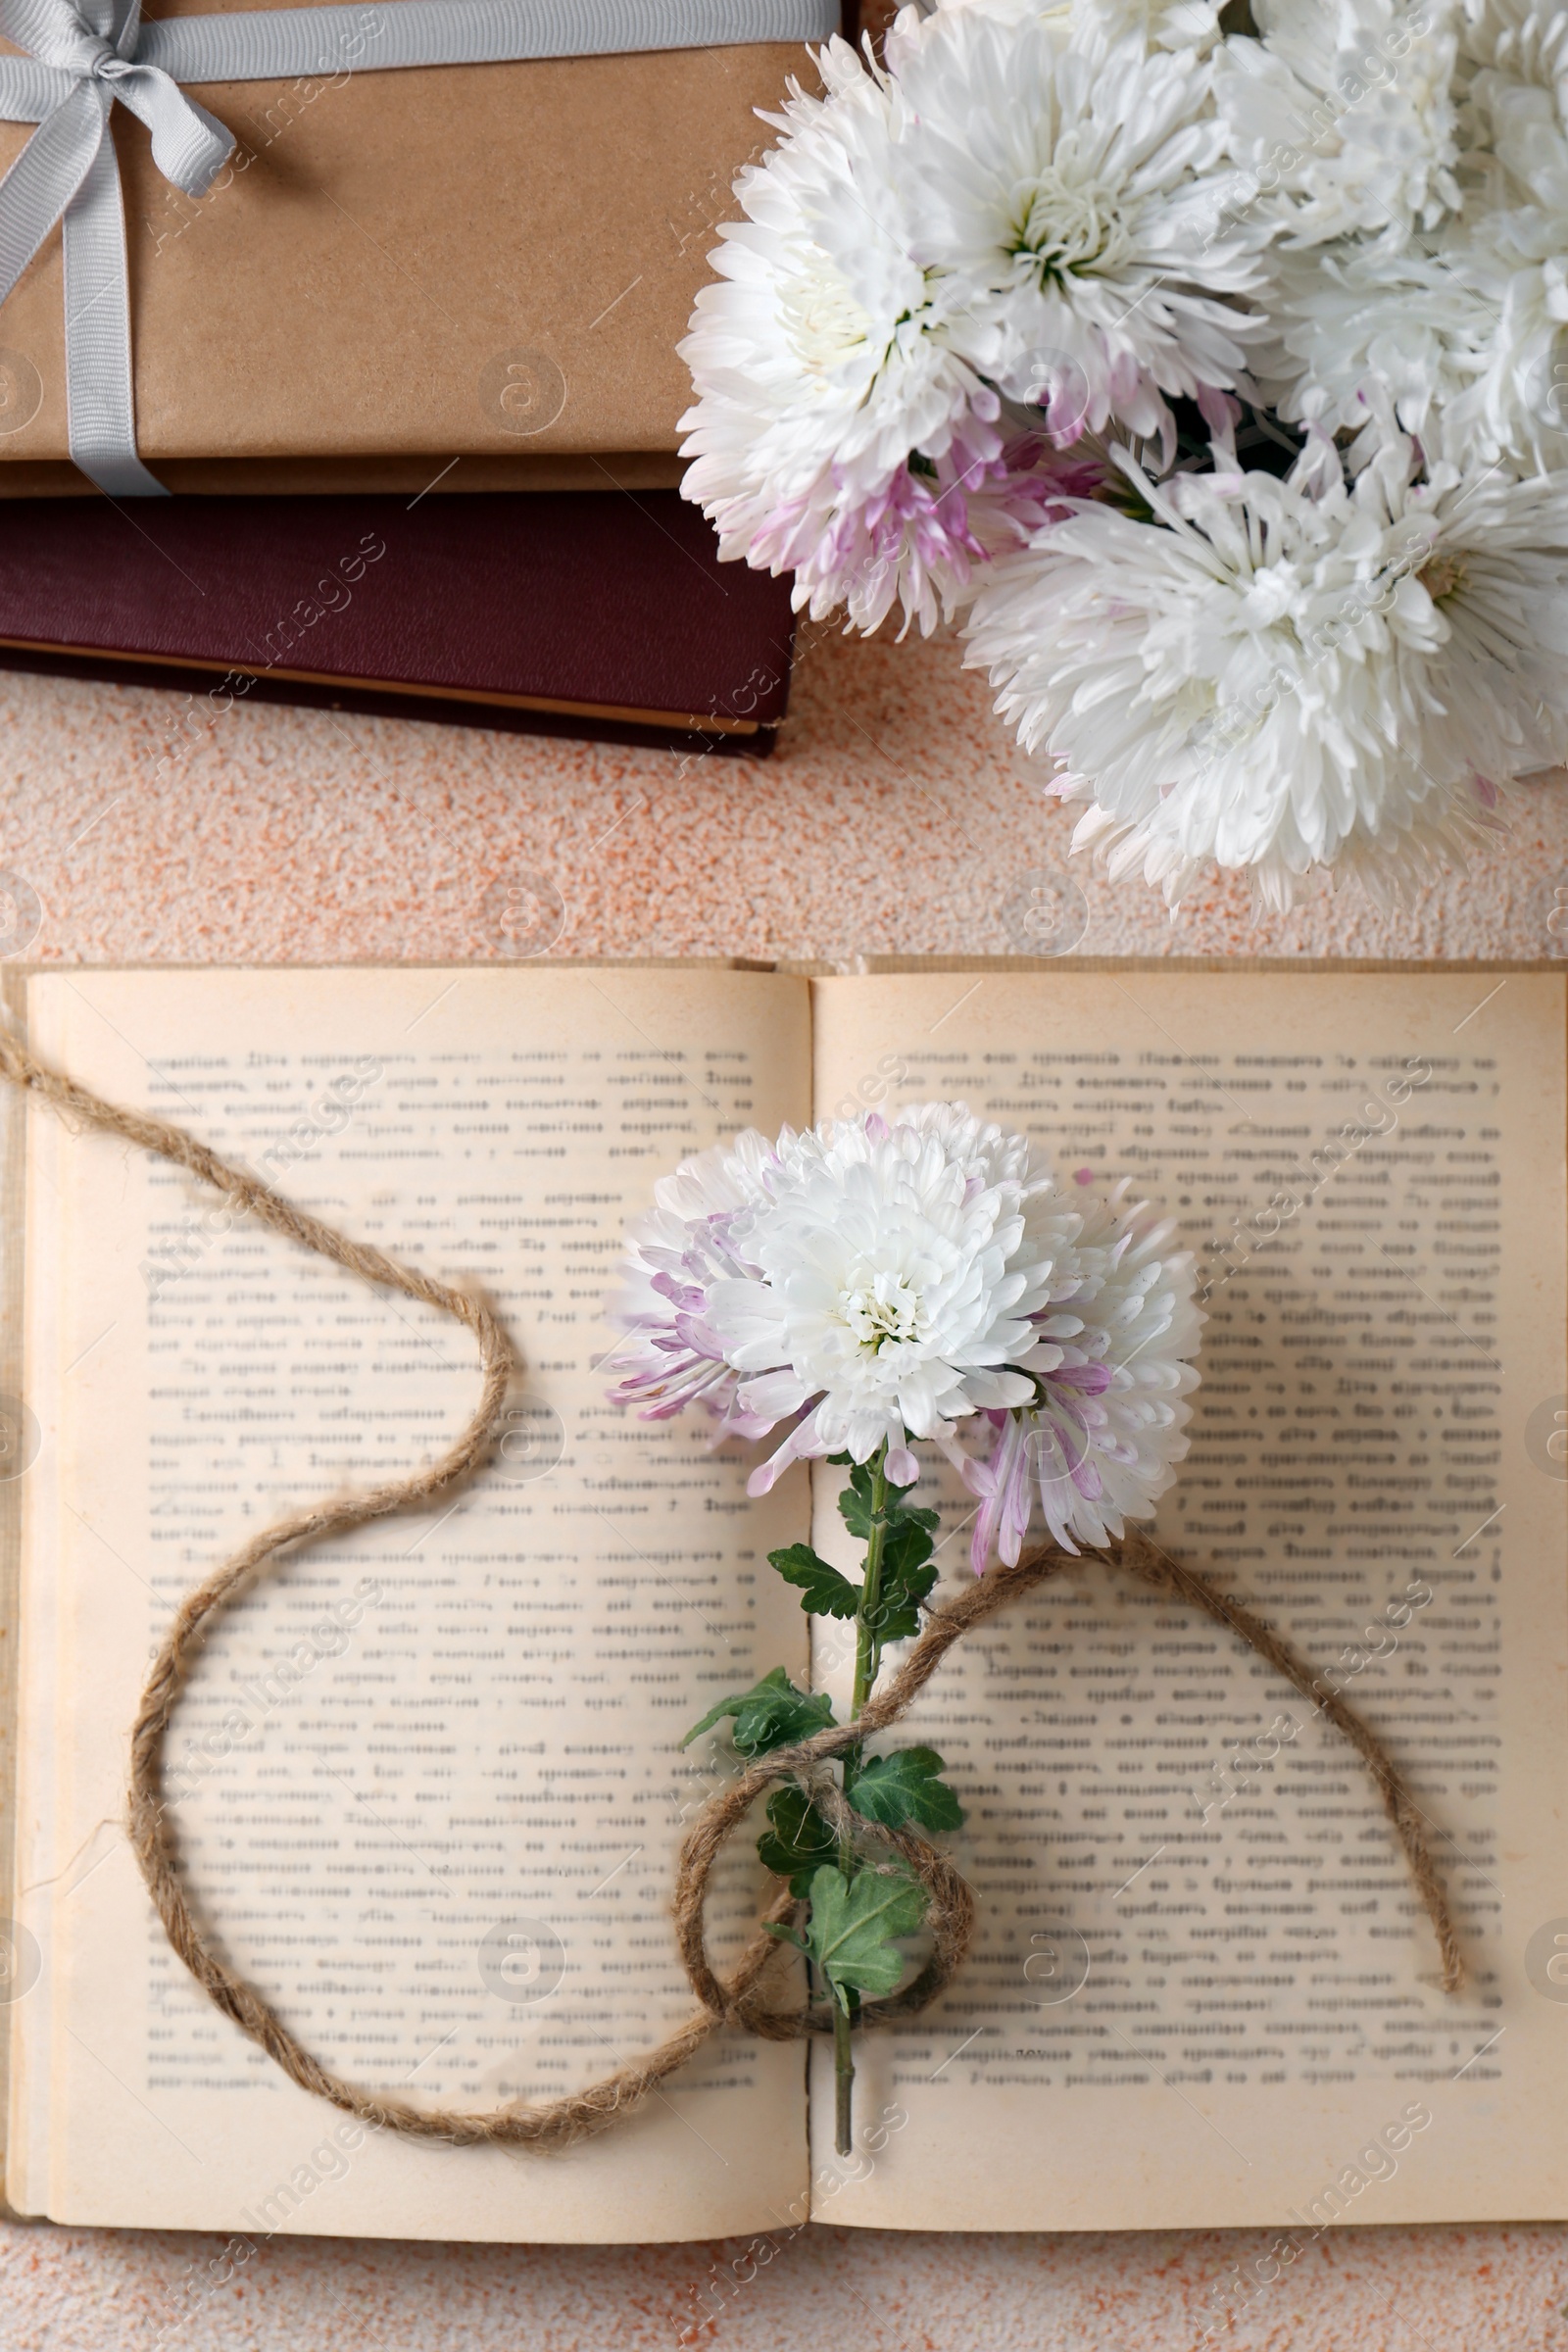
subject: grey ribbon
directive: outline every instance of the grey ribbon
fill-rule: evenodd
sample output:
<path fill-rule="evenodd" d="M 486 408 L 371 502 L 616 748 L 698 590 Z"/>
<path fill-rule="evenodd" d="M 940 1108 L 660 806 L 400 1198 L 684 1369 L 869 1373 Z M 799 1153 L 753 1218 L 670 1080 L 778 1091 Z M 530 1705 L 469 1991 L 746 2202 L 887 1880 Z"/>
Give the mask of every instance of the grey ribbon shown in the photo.
<path fill-rule="evenodd" d="M 0 56 L 0 119 L 39 125 L 0 183 L 0 304 L 58 220 L 63 234 L 70 451 L 76 466 L 110 496 L 168 495 L 136 455 L 125 220 L 109 116 L 119 101 L 151 131 L 153 159 L 164 176 L 192 198 L 204 196 L 235 148 L 232 133 L 182 90 L 180 83 L 291 78 L 314 74 L 826 38 L 838 25 L 838 0 L 368 0 L 366 5 L 294 8 L 142 22 L 137 0 L 0 0 L 0 34 L 27 54 Z"/>

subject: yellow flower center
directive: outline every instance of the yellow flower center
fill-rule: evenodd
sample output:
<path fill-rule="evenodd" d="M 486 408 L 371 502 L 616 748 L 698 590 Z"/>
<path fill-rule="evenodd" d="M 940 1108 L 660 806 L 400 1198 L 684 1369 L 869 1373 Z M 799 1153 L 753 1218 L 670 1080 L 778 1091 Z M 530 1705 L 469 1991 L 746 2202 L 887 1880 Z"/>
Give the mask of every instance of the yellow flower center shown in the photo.
<path fill-rule="evenodd" d="M 1417 579 L 1434 603 L 1441 603 L 1457 593 L 1465 584 L 1468 572 L 1461 559 L 1447 555 L 1436 555 L 1417 572 Z"/>

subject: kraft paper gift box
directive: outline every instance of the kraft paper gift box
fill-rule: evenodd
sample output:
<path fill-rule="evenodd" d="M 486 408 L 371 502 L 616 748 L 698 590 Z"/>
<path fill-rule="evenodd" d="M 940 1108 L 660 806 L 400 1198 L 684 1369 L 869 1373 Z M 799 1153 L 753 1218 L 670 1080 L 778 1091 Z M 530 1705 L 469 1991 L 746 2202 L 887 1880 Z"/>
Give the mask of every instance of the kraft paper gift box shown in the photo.
<path fill-rule="evenodd" d="M 170 490 L 381 490 L 546 488 L 668 485 L 679 479 L 677 421 L 691 395 L 679 344 L 739 168 L 775 136 L 755 110 L 779 106 L 791 74 L 815 80 L 805 44 L 792 40 L 503 63 L 327 72 L 273 81 L 181 82 L 186 94 L 236 134 L 237 150 L 204 198 L 182 195 L 155 167 L 147 129 L 119 104 L 110 118 L 125 207 L 137 447 L 145 464 Z M 68 454 L 62 238 L 55 227 L 0 312 L 0 496 L 89 490 Z M 0 122 L 0 167 L 10 167 L 30 135 L 27 123 Z M 218 12 L 209 0 L 173 0 L 158 22 Z M 354 18 L 374 29 L 399 0 L 370 0 Z"/>

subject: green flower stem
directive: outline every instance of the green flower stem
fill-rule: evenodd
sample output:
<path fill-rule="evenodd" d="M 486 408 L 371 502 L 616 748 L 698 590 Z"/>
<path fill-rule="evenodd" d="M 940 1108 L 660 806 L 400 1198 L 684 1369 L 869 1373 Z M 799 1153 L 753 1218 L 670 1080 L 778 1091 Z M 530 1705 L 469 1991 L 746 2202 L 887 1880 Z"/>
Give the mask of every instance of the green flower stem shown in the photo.
<path fill-rule="evenodd" d="M 853 2144 L 853 2088 L 855 2074 L 853 2051 L 853 2019 L 836 1999 L 834 2006 L 835 2093 L 835 2145 L 838 2153 L 845 2156 L 851 2155 Z"/>
<path fill-rule="evenodd" d="M 860 1596 L 856 1618 L 857 1651 L 851 1705 L 852 1722 L 861 1713 L 877 1678 L 881 1645 L 875 1630 L 879 1611 L 881 1575 L 886 1534 L 885 1510 L 887 1501 L 886 1449 L 885 1443 L 870 1463 L 872 1511 Z M 835 2002 L 834 2019 L 835 2070 L 835 2145 L 839 2154 L 849 2156 L 853 2147 L 854 2011 L 859 2004 L 852 1992 L 849 2010 Z M 843 1753 L 842 1770 L 844 1794 L 849 1797 L 861 1765 L 861 1748 L 858 1742 Z M 840 1869 L 848 1879 L 857 1866 L 852 1835 L 846 1830 L 840 1838 Z"/>
<path fill-rule="evenodd" d="M 852 1721 L 859 1716 L 872 1690 L 879 1667 L 881 1643 L 875 1629 L 880 1612 L 880 1588 L 886 1534 L 887 1477 L 885 1443 L 870 1463 L 872 1515 L 864 1565 L 863 1581 L 856 1619 L 857 1652 L 851 1703 Z M 848 1793 L 860 1767 L 861 1753 L 858 1743 L 844 1756 L 844 1787 Z"/>

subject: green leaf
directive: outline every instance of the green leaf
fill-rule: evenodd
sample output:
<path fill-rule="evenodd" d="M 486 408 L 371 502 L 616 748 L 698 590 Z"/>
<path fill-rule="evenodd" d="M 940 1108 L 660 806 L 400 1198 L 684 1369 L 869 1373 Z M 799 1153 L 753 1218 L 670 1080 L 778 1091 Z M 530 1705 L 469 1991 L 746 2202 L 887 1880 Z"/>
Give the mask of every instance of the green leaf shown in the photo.
<path fill-rule="evenodd" d="M 908 1820 L 929 1831 L 952 1831 L 961 1827 L 964 1813 L 952 1788 L 940 1778 L 944 1760 L 931 1748 L 918 1746 L 872 1758 L 855 1777 L 850 1800 L 856 1812 L 888 1828 L 897 1829 Z"/>
<path fill-rule="evenodd" d="M 933 1534 L 938 1522 L 938 1514 L 934 1511 L 911 1511 L 890 1517 L 884 1544 L 883 1556 L 884 1575 L 902 1579 L 914 1575 L 933 1554 Z"/>
<path fill-rule="evenodd" d="M 851 1468 L 850 1484 L 839 1496 L 839 1509 L 851 1534 L 863 1542 L 869 1539 L 874 1518 L 872 1471 L 869 1464 L 853 1464 Z M 937 1510 L 905 1504 L 901 1490 L 889 1487 L 883 1513 L 884 1522 L 890 1530 L 906 1524 L 933 1533 L 940 1523 Z"/>
<path fill-rule="evenodd" d="M 862 1543 L 869 1539 L 872 1523 L 872 1483 L 870 1467 L 865 1464 L 851 1464 L 850 1484 L 840 1494 L 838 1507 L 851 1534 Z"/>
<path fill-rule="evenodd" d="M 806 1544 L 798 1544 L 768 1553 L 769 1562 L 786 1582 L 803 1590 L 802 1607 L 807 1613 L 844 1619 L 854 1618 L 859 1603 L 859 1591 Z"/>
<path fill-rule="evenodd" d="M 800 1899 L 809 1894 L 811 1878 L 817 1868 L 834 1863 L 838 1850 L 837 1838 L 819 1808 L 800 1789 L 786 1788 L 777 1790 L 767 1802 L 767 1818 L 771 1826 L 758 1840 L 758 1853 L 765 1867 L 790 1883 L 791 1891 Z"/>
<path fill-rule="evenodd" d="M 937 1581 L 937 1571 L 929 1566 L 939 1516 L 937 1510 L 904 1504 L 899 1490 L 889 1490 L 882 1517 L 884 1532 L 883 1556 L 878 1602 L 867 1618 L 880 1642 L 910 1638 L 919 1631 L 918 1604 L 925 1599 Z M 872 1475 L 869 1465 L 853 1465 L 849 1487 L 839 1496 L 839 1509 L 852 1536 L 868 1544 L 876 1518 L 872 1505 Z"/>
<path fill-rule="evenodd" d="M 901 1513 L 889 1526 L 885 1540 L 880 1588 L 876 1607 L 870 1614 L 874 1635 L 883 1642 L 910 1638 L 919 1632 L 919 1603 L 926 1599 L 937 1581 L 938 1571 L 932 1563 L 933 1544 L 931 1531 L 938 1519 L 934 1511 Z"/>
<path fill-rule="evenodd" d="M 898 1489 L 887 1489 L 880 1518 L 873 1506 L 873 1474 L 870 1464 L 850 1464 L 850 1481 L 839 1496 L 839 1510 L 851 1535 L 866 1545 L 879 1523 L 882 1530 L 882 1561 L 877 1601 L 865 1614 L 865 1621 L 878 1643 L 913 1638 L 920 1630 L 919 1608 L 937 1582 L 937 1570 L 930 1564 L 939 1517 L 937 1510 L 905 1504 Z M 809 1613 L 852 1618 L 860 1604 L 860 1592 L 818 1558 L 808 1545 L 799 1544 L 768 1556 L 787 1581 L 804 1587 L 808 1595 L 803 1604 Z"/>
<path fill-rule="evenodd" d="M 834 1722 L 831 1698 L 825 1693 L 804 1693 L 797 1690 L 781 1667 L 771 1671 L 747 1692 L 732 1694 L 717 1702 L 679 1743 L 683 1747 L 726 1717 L 734 1718 L 732 1738 L 736 1750 L 748 1758 L 809 1737 Z"/>
<path fill-rule="evenodd" d="M 816 1869 L 810 1881 L 811 1914 L 804 1941 L 827 1981 L 840 2007 L 848 2011 L 848 1989 L 878 1997 L 895 1990 L 906 1965 L 894 1939 L 916 1932 L 928 1908 L 928 1896 L 922 1884 L 906 1871 L 863 1869 L 848 1880 L 836 1866 Z"/>

